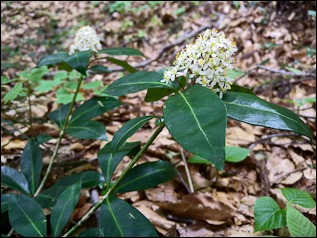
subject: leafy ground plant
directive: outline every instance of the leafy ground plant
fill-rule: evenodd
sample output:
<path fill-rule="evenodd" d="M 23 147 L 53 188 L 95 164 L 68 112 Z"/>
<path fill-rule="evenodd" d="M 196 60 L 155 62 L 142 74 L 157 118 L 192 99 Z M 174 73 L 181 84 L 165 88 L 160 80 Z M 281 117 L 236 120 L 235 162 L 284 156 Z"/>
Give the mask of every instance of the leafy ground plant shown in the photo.
<path fill-rule="evenodd" d="M 280 206 L 275 202 L 273 198 L 269 197 L 262 197 L 256 200 L 254 208 L 255 226 L 255 231 L 262 231 L 282 228 L 287 227 L 289 232 L 292 237 L 316 237 L 316 228 L 314 224 L 299 211 L 291 205 L 297 205 L 306 208 L 316 208 L 316 203 L 312 198 L 307 192 L 292 188 L 281 188 L 282 193 L 288 202 L 284 208 L 280 208 Z"/>
<path fill-rule="evenodd" d="M 173 66 L 162 72 L 139 71 L 126 62 L 109 56 L 110 55 L 133 55 L 144 56 L 138 50 L 127 48 L 102 48 L 94 30 L 89 27 L 83 27 L 77 32 L 74 45 L 71 46 L 70 53 L 62 52 L 44 57 L 37 64 L 37 68 L 56 66 L 65 70 L 75 70 L 80 73 L 72 101 L 49 114 L 49 119 L 60 127 L 60 131 L 56 146 L 47 169 L 41 179 L 42 163 L 40 144 L 46 142 L 37 138 L 30 138 L 24 150 L 20 165 L 21 171 L 5 166 L 1 167 L 2 184 L 15 190 L 15 192 L 2 194 L 2 212 L 8 211 L 9 221 L 14 231 L 23 236 L 71 236 L 99 209 L 99 225 L 82 232 L 79 236 L 91 237 L 158 236 L 154 226 L 136 209 L 116 195 L 126 192 L 144 190 L 168 181 L 177 176 L 176 168 L 168 161 L 159 161 L 136 164 L 144 153 L 165 127 L 183 148 L 198 157 L 190 159 L 196 163 L 213 164 L 219 171 L 224 169 L 225 161 L 237 162 L 245 157 L 248 151 L 237 151 L 225 145 L 227 117 L 250 124 L 291 131 L 305 136 L 312 140 L 312 133 L 309 127 L 292 111 L 265 101 L 255 95 L 251 90 L 233 84 L 233 80 L 228 76 L 233 67 L 234 60 L 232 56 L 237 49 L 234 43 L 226 38 L 224 33 L 208 29 L 197 38 L 195 44 L 190 44 L 178 54 Z M 82 139 L 92 139 L 107 140 L 104 126 L 92 119 L 120 105 L 117 96 L 148 90 L 144 101 L 151 102 L 169 96 L 162 109 L 162 115 L 147 115 L 127 121 L 114 135 L 112 139 L 98 152 L 98 160 L 102 173 L 95 171 L 87 171 L 62 178 L 48 188 L 44 187 L 58 153 L 61 141 L 65 134 Z M 105 96 L 91 98 L 73 110 L 79 89 L 90 71 L 99 72 L 108 72 L 106 67 L 96 64 L 101 54 L 106 54 L 102 58 L 121 66 L 130 74 L 116 80 L 104 90 Z M 78 201 L 81 189 L 85 189 L 98 186 L 103 192 L 100 198 L 84 216 L 74 226 L 67 230 L 65 228 Z M 147 142 L 141 146 L 141 142 L 126 142 L 130 137 L 151 120 L 155 120 L 157 128 Z M 117 179 L 113 178 L 115 169 L 126 155 L 131 156 L 132 160 Z M 43 214 L 43 209 L 50 209 L 50 220 Z M 240 152 L 239 156 L 229 155 Z"/>

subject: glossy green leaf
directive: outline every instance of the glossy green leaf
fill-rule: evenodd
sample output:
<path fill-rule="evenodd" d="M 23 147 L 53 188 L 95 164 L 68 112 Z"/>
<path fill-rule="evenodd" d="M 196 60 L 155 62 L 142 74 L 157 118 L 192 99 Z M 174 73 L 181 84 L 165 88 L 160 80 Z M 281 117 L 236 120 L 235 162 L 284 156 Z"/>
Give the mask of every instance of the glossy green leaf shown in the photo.
<path fill-rule="evenodd" d="M 42 144 L 47 142 L 52 139 L 53 139 L 53 137 L 47 134 L 39 134 L 41 135 L 37 135 L 35 138 L 36 141 L 40 144 Z"/>
<path fill-rule="evenodd" d="M 145 116 L 141 117 L 130 120 L 123 125 L 114 135 L 111 143 L 112 149 L 112 150 L 114 153 L 120 149 L 124 144 L 128 138 L 129 138 L 135 133 L 144 125 L 152 119 L 155 117 L 153 116 Z"/>
<path fill-rule="evenodd" d="M 107 140 L 106 131 L 105 126 L 101 123 L 96 121 L 88 120 L 86 121 L 78 121 L 74 122 L 65 129 L 65 133 L 69 134 L 71 136 L 81 139 L 90 139 Z"/>
<path fill-rule="evenodd" d="M 69 55 L 65 52 L 58 52 L 60 53 L 49 55 L 44 57 L 37 63 L 36 67 L 47 66 L 57 65 L 58 64 L 64 61 Z"/>
<path fill-rule="evenodd" d="M 186 90 L 168 98 L 163 108 L 164 120 L 167 128 L 177 142 L 187 150 L 209 160 L 211 162 L 220 170 L 224 168 L 225 154 L 225 148 L 226 118 L 226 109 L 223 102 L 216 94 L 206 87 L 195 85 Z"/>
<path fill-rule="evenodd" d="M 38 142 L 33 138 L 30 138 L 28 142 L 24 149 L 21 160 L 21 171 L 25 176 L 28 181 L 31 194 L 35 193 L 38 186 L 42 169 L 43 166 L 42 155 Z"/>
<path fill-rule="evenodd" d="M 92 73 L 108 73 L 112 71 L 108 69 L 110 68 L 104 66 L 98 65 L 96 65 L 91 67 L 88 69 L 92 71 Z"/>
<path fill-rule="evenodd" d="M 75 208 L 80 196 L 81 183 L 81 179 L 78 182 L 74 184 L 69 187 L 59 196 L 57 201 L 55 205 L 52 209 L 51 219 L 50 220 L 53 237 L 57 237 L 60 233 L 67 223 Z"/>
<path fill-rule="evenodd" d="M 152 88 L 148 89 L 147 93 L 144 100 L 146 101 L 144 102 L 153 102 L 162 99 L 162 98 L 171 94 L 175 91 L 170 89 L 164 88 Z"/>
<path fill-rule="evenodd" d="M 49 119 L 58 125 L 60 129 L 62 128 L 65 122 L 70 106 L 70 104 L 67 104 L 60 107 L 54 111 L 49 113 L 48 116 Z"/>
<path fill-rule="evenodd" d="M 91 56 L 92 51 L 90 50 L 86 50 L 88 51 L 81 51 L 74 54 L 65 59 L 64 62 L 74 69 L 81 73 L 81 74 L 86 76 L 86 71 L 88 66 L 89 60 Z"/>
<path fill-rule="evenodd" d="M 32 198 L 28 196 L 22 194 L 18 194 L 14 195 L 12 193 L 8 202 L 9 212 L 9 217 L 10 223 L 13 229 L 18 233 L 23 236 L 28 237 L 46 237 L 47 223 L 45 216 L 42 211 L 42 209 L 38 203 Z"/>
<path fill-rule="evenodd" d="M 135 208 L 131 205 L 124 201 L 116 197 L 113 196 L 105 200 L 105 204 L 101 206 L 100 210 L 100 214 L 99 227 L 104 237 L 156 237 L 158 236 L 156 232 L 154 227 L 146 217 Z"/>
<path fill-rule="evenodd" d="M 97 52 L 98 54 L 105 53 L 103 54 L 114 55 L 127 55 L 142 56 L 144 57 L 143 53 L 136 49 L 130 48 L 106 48 Z"/>
<path fill-rule="evenodd" d="M 268 230 L 285 227 L 286 225 L 286 210 L 282 209 L 280 209 L 279 205 L 275 202 L 273 198 L 269 197 L 261 197 L 256 200 L 254 207 L 255 227 L 255 231 L 259 231 Z"/>
<path fill-rule="evenodd" d="M 65 187 L 63 186 L 54 186 L 40 192 L 35 198 L 35 199 L 39 204 L 42 208 L 47 208 L 51 207 L 55 205 L 59 196 L 65 189 Z"/>
<path fill-rule="evenodd" d="M 104 183 L 104 178 L 101 174 L 96 171 L 85 171 L 83 172 L 67 176 L 56 182 L 53 187 L 59 187 L 59 186 L 63 187 L 67 187 L 74 184 L 75 183 L 80 180 L 82 181 L 82 188 L 90 188 L 98 186 Z"/>
<path fill-rule="evenodd" d="M 103 114 L 106 112 L 119 106 L 122 104 L 119 100 L 113 97 L 98 97 L 96 96 L 86 101 L 81 105 L 73 112 L 72 117 L 69 123 L 69 125 L 71 125 L 80 121 L 86 121 L 86 120 L 94 118 Z"/>
<path fill-rule="evenodd" d="M 243 160 L 249 155 L 250 151 L 249 149 L 239 147 L 231 146 L 227 146 L 225 147 L 226 155 L 225 161 L 230 162 L 239 162 Z"/>
<path fill-rule="evenodd" d="M 8 210 L 8 200 L 11 199 L 11 197 L 10 199 L 11 194 L 1 194 L 1 213 L 3 213 Z"/>
<path fill-rule="evenodd" d="M 82 232 L 77 236 L 80 237 L 101 237 L 103 236 L 99 236 L 100 230 L 100 228 L 88 228 L 88 229 Z"/>
<path fill-rule="evenodd" d="M 254 95 L 256 94 L 251 90 L 248 88 L 243 87 L 236 84 L 232 84 L 234 85 L 231 85 L 231 89 L 226 92 L 238 92 L 245 93 L 249 94 Z"/>
<path fill-rule="evenodd" d="M 292 237 L 316 237 L 316 226 L 307 218 L 297 210 L 291 206 L 287 206 L 287 210 L 286 215 L 287 226 Z"/>
<path fill-rule="evenodd" d="M 139 150 L 140 144 L 140 142 L 136 142 L 126 143 L 115 153 L 112 152 L 111 142 L 109 142 L 99 151 L 98 156 L 98 160 L 107 185 L 109 185 L 115 169 L 120 161 L 133 150 L 135 149 Z"/>
<path fill-rule="evenodd" d="M 171 94 L 176 91 L 174 89 L 162 88 L 149 88 L 145 97 L 145 101 L 147 102 L 151 102 L 159 100 L 166 96 L 167 96 Z M 175 79 L 172 83 L 172 85 L 173 87 L 178 89 L 179 90 L 186 87 L 187 79 L 184 77 L 178 77 L 176 81 Z"/>
<path fill-rule="evenodd" d="M 286 199 L 288 200 L 289 204 L 294 204 L 299 205 L 306 208 L 312 208 L 316 207 L 316 203 L 310 195 L 310 194 L 304 191 L 298 190 L 300 189 L 290 188 L 282 188 L 281 190 Z"/>
<path fill-rule="evenodd" d="M 138 70 L 129 64 L 125 61 L 109 57 L 105 58 L 110 62 L 120 66 L 122 67 L 130 73 L 133 73 L 138 71 Z"/>
<path fill-rule="evenodd" d="M 161 161 L 143 163 L 131 169 L 126 175 L 120 183 L 115 192 L 122 193 L 132 191 L 136 191 L 143 190 L 157 186 L 159 184 L 164 183 L 172 179 L 177 176 L 176 168 L 168 162 L 159 160 Z"/>
<path fill-rule="evenodd" d="M 311 140 L 312 138 L 312 132 L 310 128 L 293 112 L 285 108 L 265 101 L 258 97 L 254 95 L 236 92 L 228 92 L 224 94 L 223 100 L 226 104 L 228 116 L 236 120 L 251 124 L 277 129 L 286 130 L 292 131 L 306 136 Z"/>
<path fill-rule="evenodd" d="M 114 96 L 121 96 L 126 94 L 133 93 L 147 89 L 154 88 L 163 88 L 174 89 L 171 85 L 161 82 L 163 78 L 163 74 L 161 73 L 145 71 L 141 71 L 139 72 L 133 73 L 123 77 L 113 82 L 104 92 L 105 93 Z"/>
<path fill-rule="evenodd" d="M 16 84 L 9 92 L 5 94 L 4 98 L 4 102 L 5 104 L 9 101 L 11 101 L 15 99 L 19 94 L 23 88 L 23 84 L 24 83 L 20 82 Z"/>
<path fill-rule="evenodd" d="M 24 174 L 20 172 L 13 168 L 6 166 L 1 166 L 1 184 L 3 184 L 11 188 L 18 190 L 23 193 L 29 194 L 30 193 L 29 186 L 28 182 Z"/>

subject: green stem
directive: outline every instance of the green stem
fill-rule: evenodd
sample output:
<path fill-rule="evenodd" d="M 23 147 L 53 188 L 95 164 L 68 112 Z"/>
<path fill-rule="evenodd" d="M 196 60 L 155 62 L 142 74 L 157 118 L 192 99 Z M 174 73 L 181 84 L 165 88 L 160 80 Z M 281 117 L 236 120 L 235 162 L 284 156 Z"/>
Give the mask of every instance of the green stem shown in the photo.
<path fill-rule="evenodd" d="M 34 195 L 35 198 L 40 192 L 43 188 L 45 183 L 47 180 L 54 163 L 55 160 L 57 156 L 59 148 L 61 144 L 61 140 L 62 140 L 65 134 L 65 129 L 66 129 L 69 122 L 69 119 L 76 100 L 83 78 L 83 76 L 81 75 L 78 81 L 76 90 L 74 95 L 67 115 L 63 126 L 59 134 L 59 137 L 51 160 L 49 164 L 45 174 L 41 182 L 41 183 L 36 192 Z"/>
<path fill-rule="evenodd" d="M 142 148 L 130 163 L 113 185 L 107 192 L 104 196 L 102 196 L 99 200 L 88 212 L 81 220 L 66 233 L 62 236 L 64 237 L 68 237 L 69 236 L 75 231 L 88 219 L 93 215 L 93 213 L 97 211 L 103 203 L 115 190 L 125 176 L 131 169 L 133 166 L 140 158 L 156 138 L 166 125 L 162 122 L 159 127 L 157 129 Z"/>
<path fill-rule="evenodd" d="M 32 129 L 33 124 L 32 109 L 31 104 L 30 93 L 31 89 L 30 91 L 30 85 L 28 81 L 27 80 L 27 85 L 28 91 L 27 95 L 29 107 L 29 121 L 30 129 Z"/>

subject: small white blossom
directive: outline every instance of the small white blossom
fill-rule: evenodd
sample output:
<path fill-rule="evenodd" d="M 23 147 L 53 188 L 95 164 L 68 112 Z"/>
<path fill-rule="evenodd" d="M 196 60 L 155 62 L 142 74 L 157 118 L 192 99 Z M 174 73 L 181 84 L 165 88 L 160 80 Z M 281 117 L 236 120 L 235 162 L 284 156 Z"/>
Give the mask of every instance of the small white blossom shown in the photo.
<path fill-rule="evenodd" d="M 237 49 L 234 42 L 226 38 L 224 33 L 216 30 L 208 29 L 199 35 L 194 44 L 187 45 L 183 50 L 178 53 L 174 62 L 174 67 L 170 68 L 164 72 L 164 79 L 160 82 L 170 83 L 175 80 L 176 77 L 185 76 L 196 83 L 209 88 L 215 92 L 219 92 L 220 98 L 226 90 L 230 89 L 233 79 L 230 79 L 227 75 L 229 70 L 233 69 L 234 58 L 232 56 Z"/>
<path fill-rule="evenodd" d="M 80 51 L 91 50 L 96 52 L 102 49 L 102 44 L 101 46 L 100 40 L 96 32 L 92 27 L 88 26 L 83 26 L 77 31 L 75 36 L 74 43 L 70 46 L 69 53 L 71 55 L 75 53 Z"/>

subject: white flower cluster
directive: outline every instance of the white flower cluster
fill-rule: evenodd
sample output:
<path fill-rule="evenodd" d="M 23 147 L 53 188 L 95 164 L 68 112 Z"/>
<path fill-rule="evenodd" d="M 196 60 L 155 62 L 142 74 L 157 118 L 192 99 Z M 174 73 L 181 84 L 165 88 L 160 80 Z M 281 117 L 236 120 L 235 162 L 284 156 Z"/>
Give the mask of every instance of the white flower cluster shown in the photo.
<path fill-rule="evenodd" d="M 167 69 L 164 73 L 164 77 L 160 82 L 170 83 L 178 77 L 183 76 L 190 79 L 190 81 L 204 86 L 210 88 L 215 92 L 219 92 L 219 96 L 222 97 L 223 93 L 230 88 L 233 80 L 227 76 L 229 70 L 234 68 L 233 64 L 235 60 L 232 56 L 237 49 L 234 42 L 226 38 L 224 33 L 208 29 L 199 35 L 194 44 L 188 44 L 183 50 L 178 53 L 174 62 L 174 67 Z"/>
<path fill-rule="evenodd" d="M 70 47 L 69 54 L 71 55 L 79 51 L 91 50 L 96 52 L 102 49 L 102 44 L 101 46 L 100 40 L 96 32 L 92 27 L 88 26 L 82 26 L 76 33 L 75 37 L 74 42 Z"/>

